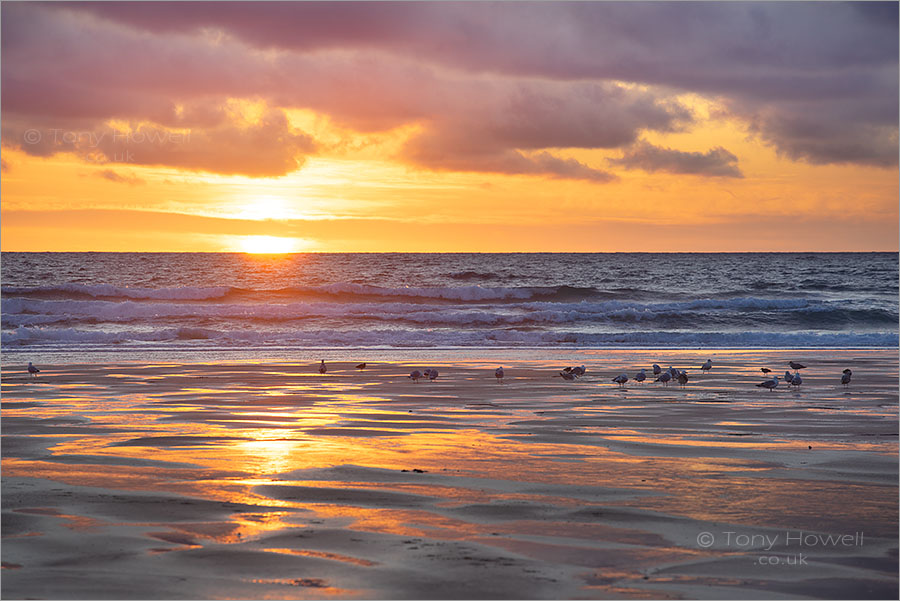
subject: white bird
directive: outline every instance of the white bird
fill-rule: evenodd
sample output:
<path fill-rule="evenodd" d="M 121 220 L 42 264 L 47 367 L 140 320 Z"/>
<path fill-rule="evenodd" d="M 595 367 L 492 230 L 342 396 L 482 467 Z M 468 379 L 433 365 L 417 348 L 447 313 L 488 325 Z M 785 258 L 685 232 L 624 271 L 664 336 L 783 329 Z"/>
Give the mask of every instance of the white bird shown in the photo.
<path fill-rule="evenodd" d="M 583 365 L 576 367 L 572 368 L 571 372 L 577 377 L 580 377 L 584 375 L 586 371 L 586 369 L 584 365 Z"/>
<path fill-rule="evenodd" d="M 644 369 L 642 368 L 633 378 L 636 382 L 642 383 L 644 382 L 646 378 L 646 374 Z"/>
<path fill-rule="evenodd" d="M 502 367 L 502 366 L 496 369 L 494 373 L 496 379 L 497 379 L 498 383 L 502 383 L 503 381 L 504 375 L 504 371 Z"/>
<path fill-rule="evenodd" d="M 681 387 L 684 387 L 687 383 L 689 379 L 688 375 L 687 375 L 686 371 L 682 370 L 683 371 L 680 371 L 677 379 Z"/>
<path fill-rule="evenodd" d="M 757 387 L 761 387 L 766 388 L 772 391 L 778 386 L 779 381 L 778 376 L 774 376 L 773 379 L 765 381 L 756 385 Z"/>
<path fill-rule="evenodd" d="M 659 365 L 654 363 L 652 366 L 653 374 L 658 376 L 661 372 L 661 369 Z"/>
<path fill-rule="evenodd" d="M 327 367 L 325 363 L 324 359 L 323 359 L 318 369 L 319 373 L 324 375 L 327 371 Z"/>
<path fill-rule="evenodd" d="M 848 369 L 843 372 L 841 379 L 841 382 L 845 387 L 848 386 L 851 380 L 852 372 Z"/>
<path fill-rule="evenodd" d="M 799 373 L 795 373 L 793 378 L 791 382 L 791 386 L 795 386 L 799 387 L 802 383 L 802 379 Z"/>
<path fill-rule="evenodd" d="M 712 363 L 711 359 L 708 359 L 701 367 L 701 369 L 704 374 L 710 371 L 712 367 Z"/>
<path fill-rule="evenodd" d="M 785 383 L 790 384 L 794 378 L 793 374 L 789 371 L 785 371 L 784 377 Z"/>
<path fill-rule="evenodd" d="M 562 371 L 558 373 L 563 379 L 569 381 L 573 381 L 576 379 L 576 375 L 571 371 Z"/>
<path fill-rule="evenodd" d="M 657 379 L 654 381 L 661 382 L 667 387 L 668 383 L 672 378 L 671 374 L 667 371 L 662 373 L 661 373 Z"/>
<path fill-rule="evenodd" d="M 626 382 L 627 382 L 629 378 L 628 377 L 625 373 L 623 373 L 613 378 L 612 377 L 612 381 L 618 383 L 620 387 L 624 386 Z"/>
<path fill-rule="evenodd" d="M 419 370 L 415 370 L 407 377 L 411 379 L 416 383 L 417 383 L 420 377 L 421 379 L 422 375 L 422 374 Z"/>
<path fill-rule="evenodd" d="M 426 370 L 426 374 L 428 377 L 429 381 L 433 381 L 438 378 L 439 373 L 437 369 L 433 368 Z"/>
<path fill-rule="evenodd" d="M 29 362 L 28 365 L 27 369 L 31 377 L 36 377 L 40 370 L 34 366 L 32 362 Z"/>
<path fill-rule="evenodd" d="M 794 362 L 795 361 L 791 361 L 790 360 L 789 365 L 792 369 L 796 371 L 805 368 L 806 366 L 802 364 Z"/>

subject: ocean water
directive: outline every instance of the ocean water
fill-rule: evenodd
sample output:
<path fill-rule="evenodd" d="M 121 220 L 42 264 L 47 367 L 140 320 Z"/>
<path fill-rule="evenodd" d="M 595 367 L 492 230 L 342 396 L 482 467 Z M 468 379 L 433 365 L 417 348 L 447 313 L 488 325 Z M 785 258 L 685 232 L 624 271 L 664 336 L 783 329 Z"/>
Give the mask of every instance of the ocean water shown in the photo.
<path fill-rule="evenodd" d="M 898 346 L 898 255 L 891 253 L 656 254 L 303 254 L 276 256 L 219 253 L 3 253 L 0 263 L 2 274 L 2 352 L 61 353 L 71 357 L 99 353 L 155 356 L 185 351 L 206 357 L 253 356 L 273 350 L 347 349 L 564 348 L 849 348 Z"/>

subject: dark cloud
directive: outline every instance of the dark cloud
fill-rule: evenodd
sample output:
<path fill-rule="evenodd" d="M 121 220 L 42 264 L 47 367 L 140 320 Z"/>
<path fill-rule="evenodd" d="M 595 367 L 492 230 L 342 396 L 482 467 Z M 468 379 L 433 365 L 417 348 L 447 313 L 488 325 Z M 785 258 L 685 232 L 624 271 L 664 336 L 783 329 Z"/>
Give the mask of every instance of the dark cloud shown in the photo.
<path fill-rule="evenodd" d="M 387 129 L 409 123 L 418 124 L 419 132 L 400 157 L 429 168 L 528 174 L 538 173 L 607 182 L 613 176 L 573 161 L 553 158 L 546 148 L 613 148 L 633 142 L 641 130 L 675 131 L 691 121 L 690 111 L 656 93 L 605 82 L 566 82 L 539 79 L 474 77 L 433 69 L 415 60 L 370 53 L 365 55 L 341 52 L 311 56 L 289 53 L 263 54 L 233 43 L 212 44 L 198 38 L 143 36 L 136 42 L 131 32 L 67 14 L 47 10 L 38 17 L 28 13 L 34 37 L 11 43 L 4 57 L 4 86 L 3 109 L 17 123 L 102 134 L 106 118 L 159 123 L 158 132 L 174 127 L 191 129 L 190 145 L 151 145 L 134 150 L 134 163 L 161 164 L 226 173 L 279 175 L 299 167 L 303 153 L 313 152 L 313 142 L 272 124 L 239 128 L 230 124 L 222 105 L 227 97 L 259 99 L 271 105 L 311 109 L 330 115 L 337 124 L 364 131 Z M 22 149 L 40 157 L 69 150 L 102 161 L 121 156 L 121 149 L 101 144 L 96 147 L 45 138 Z M 26 128 L 4 125 L 5 144 L 18 145 Z M 48 54 L 65 48 L 72 59 L 61 61 Z M 44 39 L 55 40 L 49 50 L 39 42 Z"/>
<path fill-rule="evenodd" d="M 780 154 L 794 160 L 803 160 L 813 164 L 857 164 L 881 167 L 892 167 L 898 165 L 898 130 L 882 125 L 889 117 L 886 113 L 897 113 L 898 104 L 889 111 L 879 102 L 830 101 L 793 103 L 776 106 L 763 106 L 752 103 L 736 104 L 734 109 L 743 114 L 749 123 L 751 132 L 775 147 Z"/>
<path fill-rule="evenodd" d="M 677 131 L 692 119 L 685 107 L 661 99 L 647 92 L 626 89 L 611 84 L 527 82 L 510 87 L 503 82 L 496 84 L 482 83 L 463 92 L 479 99 L 475 106 L 455 101 L 452 109 L 437 114 L 402 148 L 401 157 L 409 162 L 432 169 L 475 171 L 514 174 L 539 174 L 601 182 L 612 181 L 616 176 L 572 159 L 557 158 L 547 148 L 615 148 L 635 142 L 641 130 Z M 460 87 L 454 87 L 455 93 L 461 93 Z"/>
<path fill-rule="evenodd" d="M 816 163 L 848 162 L 884 166 L 896 165 L 898 106 L 897 10 L 895 3 L 741 2 L 734 3 L 632 2 L 482 2 L 399 3 L 379 2 L 203 3 L 3 3 L 3 109 L 6 114 L 101 122 L 107 119 L 146 120 L 164 127 L 221 128 L 228 117 L 221 109 L 224 98 L 258 98 L 275 107 L 309 108 L 329 115 L 337 123 L 367 132 L 415 123 L 420 127 L 419 138 L 412 142 L 407 155 L 435 168 L 469 160 L 472 145 L 454 144 L 453 136 L 478 135 L 496 162 L 522 165 L 529 152 L 563 147 L 622 148 L 632 144 L 643 130 L 670 131 L 690 122 L 689 112 L 665 97 L 685 90 L 716 98 L 784 156 Z"/>
<path fill-rule="evenodd" d="M 739 178 L 744 177 L 737 165 L 738 159 L 736 155 L 721 147 L 711 149 L 704 153 L 698 152 L 687 152 L 655 146 L 645 141 L 641 141 L 625 151 L 624 156 L 617 159 L 609 159 L 610 163 L 629 169 L 641 169 L 649 172 L 660 171 L 681 174 L 688 174 L 705 176 Z"/>
<path fill-rule="evenodd" d="M 458 152 L 448 152 L 436 149 L 433 153 L 426 148 L 414 144 L 406 148 L 405 158 L 416 164 L 434 170 L 468 171 L 518 175 L 542 175 L 560 178 L 579 179 L 597 182 L 607 182 L 617 179 L 614 174 L 590 167 L 574 159 L 565 159 L 557 157 L 545 151 L 529 156 L 517 150 L 500 149 L 488 152 L 473 152 L 469 154 Z"/>

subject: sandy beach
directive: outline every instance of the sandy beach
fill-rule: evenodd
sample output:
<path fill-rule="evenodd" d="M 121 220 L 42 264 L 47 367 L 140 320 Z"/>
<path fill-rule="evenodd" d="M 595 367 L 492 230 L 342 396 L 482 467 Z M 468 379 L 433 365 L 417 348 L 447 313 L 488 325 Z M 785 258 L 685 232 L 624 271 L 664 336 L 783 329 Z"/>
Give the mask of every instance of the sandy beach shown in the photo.
<path fill-rule="evenodd" d="M 529 598 L 896 598 L 898 594 L 898 361 L 896 350 L 573 351 L 558 359 L 504 361 L 500 351 L 468 357 L 368 361 L 364 371 L 348 360 L 328 362 L 328 374 L 318 374 L 318 361 L 42 365 L 36 379 L 5 357 L 2 379 L 2 595 L 4 599 L 291 599 L 324 598 L 414 599 Z M 687 387 L 630 381 L 621 389 L 610 379 L 624 371 L 630 376 L 655 362 L 689 370 Z M 761 366 L 783 375 L 790 359 L 806 364 L 800 389 L 761 390 Z M 586 364 L 586 376 L 571 382 L 555 376 L 561 366 Z M 440 370 L 437 381 L 413 383 L 406 374 L 429 367 Z M 853 368 L 852 385 L 840 386 L 841 370 Z M 492 374 L 501 363 L 507 376 L 501 385 Z M 713 371 L 701 376 L 699 365 L 713 359 Z"/>

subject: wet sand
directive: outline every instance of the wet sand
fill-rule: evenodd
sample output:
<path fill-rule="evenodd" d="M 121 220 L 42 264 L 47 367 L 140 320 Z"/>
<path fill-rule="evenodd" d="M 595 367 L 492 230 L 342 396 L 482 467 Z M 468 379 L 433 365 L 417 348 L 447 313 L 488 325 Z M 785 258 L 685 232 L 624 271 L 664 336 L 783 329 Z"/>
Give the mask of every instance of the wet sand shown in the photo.
<path fill-rule="evenodd" d="M 896 351 L 797 351 L 628 351 L 569 353 L 569 365 L 587 364 L 588 374 L 573 383 L 553 376 L 564 363 L 524 359 L 505 363 L 506 381 L 499 385 L 492 375 L 500 354 L 430 363 L 370 361 L 365 372 L 354 369 L 355 362 L 331 362 L 324 376 L 313 362 L 79 365 L 44 365 L 34 381 L 17 365 L 4 364 L 2 378 L 2 597 L 67 599 L 346 598 L 388 599 L 587 598 L 896 598 L 898 593 L 898 360 Z M 685 388 L 629 381 L 621 390 L 610 378 L 654 363 L 688 369 L 691 379 Z M 763 365 L 782 375 L 791 359 L 807 364 L 801 389 L 757 389 Z M 405 374 L 428 366 L 440 369 L 438 381 L 412 383 Z M 847 390 L 838 382 L 843 368 L 853 368 L 853 381 Z M 698 367 L 711 355 L 714 370 L 702 376 Z"/>

